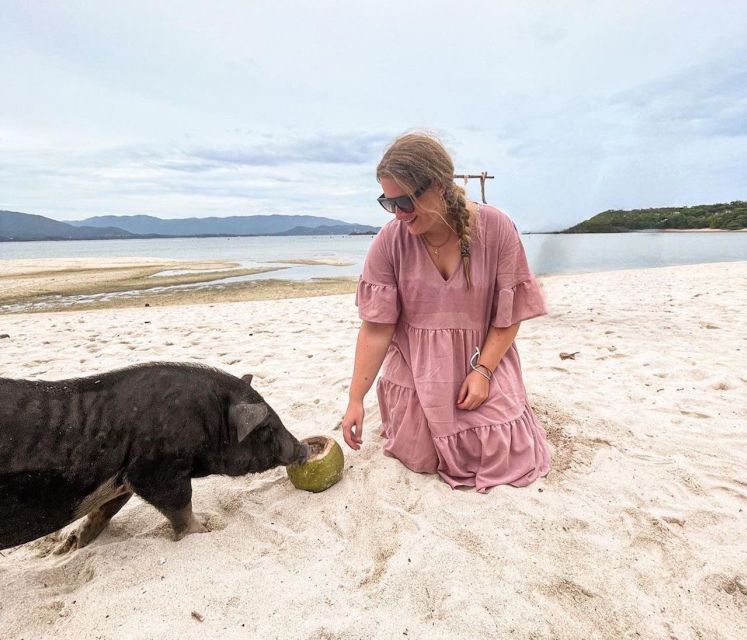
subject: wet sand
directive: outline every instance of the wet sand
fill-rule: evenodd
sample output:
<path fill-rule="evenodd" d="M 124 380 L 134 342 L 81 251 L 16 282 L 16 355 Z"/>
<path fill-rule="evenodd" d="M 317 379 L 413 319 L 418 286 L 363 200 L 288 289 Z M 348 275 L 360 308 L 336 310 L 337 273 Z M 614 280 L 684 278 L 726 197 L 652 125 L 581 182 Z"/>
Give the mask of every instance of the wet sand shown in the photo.
<path fill-rule="evenodd" d="M 282 274 L 282 267 L 242 268 L 231 262 L 191 262 L 157 259 L 118 258 L 106 259 L 30 260 L 0 260 L 0 313 L 46 312 L 76 309 L 107 309 L 146 306 L 216 303 L 300 297 L 348 293 L 354 290 L 356 280 L 348 278 L 328 278 L 303 281 L 273 279 L 214 284 L 209 283 L 224 278 L 276 271 Z M 187 288 L 172 288 L 181 285 L 203 285 Z M 184 273 L 160 276 L 161 272 L 169 273 L 175 271 Z M 297 264 L 316 263 L 297 260 Z M 133 291 L 134 295 L 115 295 Z M 92 295 L 96 299 L 84 299 Z"/>
<path fill-rule="evenodd" d="M 273 261 L 274 264 L 307 265 L 343 266 L 350 266 L 356 263 L 347 261 L 337 258 L 322 258 L 318 259 L 295 259 L 289 260 Z"/>

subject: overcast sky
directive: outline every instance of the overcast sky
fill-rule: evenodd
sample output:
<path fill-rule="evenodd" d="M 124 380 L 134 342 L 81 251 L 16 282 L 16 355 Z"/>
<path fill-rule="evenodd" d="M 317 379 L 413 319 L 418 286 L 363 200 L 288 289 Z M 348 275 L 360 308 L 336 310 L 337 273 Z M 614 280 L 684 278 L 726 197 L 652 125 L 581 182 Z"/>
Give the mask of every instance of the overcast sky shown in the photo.
<path fill-rule="evenodd" d="M 605 209 L 697 204 L 747 199 L 747 4 L 744 0 L 615 2 L 440 1 L 205 1 L 49 2 L 0 0 L 0 208 L 70 220 L 104 214 L 150 214 L 165 218 L 276 213 L 321 215 L 379 226 L 389 218 L 374 200 L 381 193 L 373 172 L 383 149 L 398 133 L 424 127 L 442 137 L 460 172 L 490 171 L 487 200 L 508 212 L 524 232 L 563 228 Z M 469 194 L 479 198 L 479 186 L 473 183 Z"/>

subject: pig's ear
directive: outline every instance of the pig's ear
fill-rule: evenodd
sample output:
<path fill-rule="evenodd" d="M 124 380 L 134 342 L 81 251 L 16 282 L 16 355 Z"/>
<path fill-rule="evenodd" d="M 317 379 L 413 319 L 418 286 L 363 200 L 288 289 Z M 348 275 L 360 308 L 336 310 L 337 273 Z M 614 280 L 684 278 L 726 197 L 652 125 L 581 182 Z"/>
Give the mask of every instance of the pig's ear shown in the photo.
<path fill-rule="evenodd" d="M 238 442 L 242 442 L 268 415 L 267 406 L 263 403 L 240 403 L 231 407 L 229 411 L 229 424 L 235 428 Z"/>
<path fill-rule="evenodd" d="M 251 383 L 253 379 L 253 375 L 251 374 L 247 374 L 241 377 L 243 378 L 240 378 L 248 384 L 251 385 Z"/>

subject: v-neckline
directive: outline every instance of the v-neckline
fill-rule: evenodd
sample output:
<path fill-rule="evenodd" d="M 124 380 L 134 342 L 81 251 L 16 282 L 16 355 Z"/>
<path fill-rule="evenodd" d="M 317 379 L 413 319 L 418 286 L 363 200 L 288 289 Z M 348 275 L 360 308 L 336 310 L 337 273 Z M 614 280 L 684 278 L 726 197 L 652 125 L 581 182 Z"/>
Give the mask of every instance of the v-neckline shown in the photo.
<path fill-rule="evenodd" d="M 431 256 L 426 242 L 421 236 L 418 236 L 419 243 L 426 254 L 427 259 L 438 277 L 444 285 L 450 283 L 463 266 L 463 260 L 460 258 L 456 266 L 450 275 L 446 279 L 438 268 L 434 260 Z M 476 202 L 476 208 L 475 217 L 479 216 L 480 204 Z"/>
<path fill-rule="evenodd" d="M 418 237 L 419 243 L 426 254 L 426 258 L 435 272 L 437 276 L 443 284 L 447 284 L 452 280 L 463 264 L 463 262 L 460 258 L 456 266 L 452 272 L 448 277 L 444 277 L 438 268 L 434 260 L 431 256 L 426 243 L 422 237 Z"/>

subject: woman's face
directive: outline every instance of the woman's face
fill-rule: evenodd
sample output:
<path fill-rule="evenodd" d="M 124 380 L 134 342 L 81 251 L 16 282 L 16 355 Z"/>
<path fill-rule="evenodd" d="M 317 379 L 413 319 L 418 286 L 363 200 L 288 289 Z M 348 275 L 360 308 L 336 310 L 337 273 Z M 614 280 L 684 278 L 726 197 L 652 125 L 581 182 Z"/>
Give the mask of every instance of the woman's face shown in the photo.
<path fill-rule="evenodd" d="M 442 212 L 443 204 L 437 185 L 434 185 L 414 201 L 415 206 L 413 212 L 407 213 L 397 208 L 394 214 L 398 220 L 407 226 L 408 231 L 414 235 L 420 235 L 444 224 L 443 219 L 435 212 Z M 408 194 L 392 179 L 382 177 L 380 181 L 385 197 L 391 198 Z"/>

